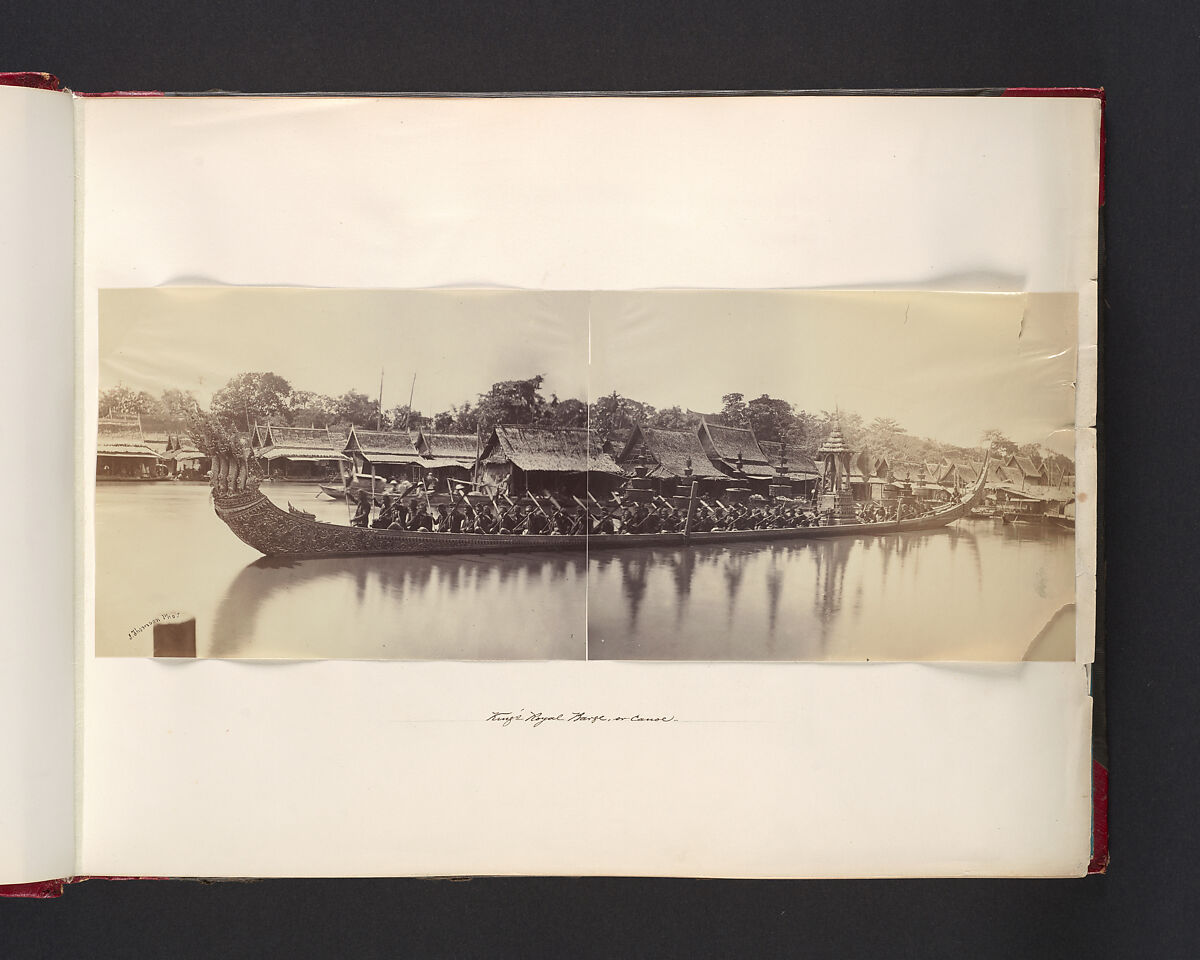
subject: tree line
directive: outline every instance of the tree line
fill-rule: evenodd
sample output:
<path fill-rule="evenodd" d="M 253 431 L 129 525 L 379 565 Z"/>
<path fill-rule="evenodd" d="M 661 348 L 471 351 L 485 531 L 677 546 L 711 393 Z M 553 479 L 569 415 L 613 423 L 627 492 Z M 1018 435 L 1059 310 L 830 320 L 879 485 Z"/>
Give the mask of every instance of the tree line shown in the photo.
<path fill-rule="evenodd" d="M 120 385 L 100 394 L 100 413 L 131 414 L 192 422 L 199 418 L 215 420 L 234 430 L 248 433 L 254 424 L 270 423 L 305 427 L 360 428 L 487 435 L 497 424 L 595 428 L 602 437 L 622 436 L 635 425 L 670 430 L 692 430 L 699 424 L 702 414 L 676 405 L 662 408 L 612 392 L 588 404 L 576 398 L 547 397 L 543 391 L 544 375 L 496 382 L 487 390 L 430 416 L 402 404 L 380 411 L 378 401 L 354 389 L 335 397 L 295 388 L 288 380 L 272 372 L 246 372 L 232 378 L 214 394 L 206 412 L 191 392 L 169 388 L 157 396 Z M 821 445 L 837 425 L 851 449 L 899 460 L 932 461 L 972 457 L 978 451 L 915 436 L 893 419 L 879 416 L 868 422 L 852 411 L 804 411 L 783 399 L 765 394 L 748 400 L 742 392 L 723 395 L 721 410 L 704 413 L 712 422 L 752 428 L 759 440 L 783 443 L 787 452 L 815 458 Z M 1017 445 L 997 429 L 985 430 L 979 443 L 992 442 L 997 452 L 1056 462 L 1061 469 L 1073 467 L 1072 459 L 1032 444 Z"/>

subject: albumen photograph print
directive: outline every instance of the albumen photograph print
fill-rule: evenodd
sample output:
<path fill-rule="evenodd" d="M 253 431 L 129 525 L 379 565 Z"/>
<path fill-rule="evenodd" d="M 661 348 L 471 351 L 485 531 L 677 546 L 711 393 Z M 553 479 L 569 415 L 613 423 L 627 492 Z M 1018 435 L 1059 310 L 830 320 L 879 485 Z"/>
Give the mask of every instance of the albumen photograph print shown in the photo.
<path fill-rule="evenodd" d="M 100 656 L 296 659 L 755 661 L 1074 659 L 1074 391 L 1077 299 L 1073 296 L 892 291 L 666 291 L 336 290 L 214 287 L 104 290 L 99 297 L 99 393 L 94 424 L 95 653 Z"/>

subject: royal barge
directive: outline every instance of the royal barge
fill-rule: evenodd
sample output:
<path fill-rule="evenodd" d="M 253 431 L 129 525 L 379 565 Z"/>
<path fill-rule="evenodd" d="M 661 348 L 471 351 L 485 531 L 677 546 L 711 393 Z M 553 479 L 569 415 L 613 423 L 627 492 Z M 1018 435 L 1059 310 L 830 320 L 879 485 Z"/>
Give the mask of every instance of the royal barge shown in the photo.
<path fill-rule="evenodd" d="M 820 525 L 768 529 L 617 534 L 484 534 L 373 529 L 323 522 L 301 511 L 282 509 L 261 492 L 247 461 L 227 458 L 213 474 L 213 501 L 216 514 L 239 539 L 268 557 L 295 558 L 413 555 L 545 551 L 607 550 L 640 547 L 681 547 L 730 543 L 766 542 L 876 536 L 923 531 L 944 527 L 966 516 L 983 498 L 987 460 L 976 484 L 957 499 L 917 517 L 873 522 L 843 521 Z"/>

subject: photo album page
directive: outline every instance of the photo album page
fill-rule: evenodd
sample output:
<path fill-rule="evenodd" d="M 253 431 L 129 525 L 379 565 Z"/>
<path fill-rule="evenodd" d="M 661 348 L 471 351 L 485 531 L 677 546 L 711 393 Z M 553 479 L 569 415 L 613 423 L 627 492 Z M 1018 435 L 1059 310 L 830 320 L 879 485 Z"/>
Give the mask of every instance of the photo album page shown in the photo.
<path fill-rule="evenodd" d="M 711 877 L 1078 876 L 1092 855 L 1091 665 L 1096 635 L 1096 389 L 1099 109 L 1096 99 L 928 96 L 503 97 L 165 97 L 75 99 L 75 490 L 74 799 L 74 874 L 141 876 L 645 875 Z"/>

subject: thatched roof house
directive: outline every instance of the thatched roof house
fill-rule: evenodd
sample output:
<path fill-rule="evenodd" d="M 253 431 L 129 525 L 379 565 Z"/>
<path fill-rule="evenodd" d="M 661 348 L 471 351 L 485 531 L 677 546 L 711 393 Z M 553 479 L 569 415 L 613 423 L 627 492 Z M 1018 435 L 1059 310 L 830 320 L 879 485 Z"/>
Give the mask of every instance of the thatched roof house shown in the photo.
<path fill-rule="evenodd" d="M 624 474 L 611 455 L 605 452 L 597 431 L 586 428 L 563 428 L 498 425 L 482 446 L 481 467 L 485 478 L 494 484 L 508 481 L 510 489 L 523 491 L 550 488 L 584 492 L 592 485 L 614 487 Z"/>
<path fill-rule="evenodd" d="M 777 467 L 783 459 L 784 455 L 784 445 L 780 442 L 776 441 L 758 440 L 758 445 L 770 465 Z"/>
<path fill-rule="evenodd" d="M 789 478 L 800 480 L 811 480 L 819 477 L 819 471 L 813 460 L 801 451 L 786 448 L 782 442 L 759 440 L 759 447 L 767 457 L 769 464 L 775 468 L 776 472 Z"/>
<path fill-rule="evenodd" d="M 156 452 L 145 442 L 139 414 L 132 415 L 120 415 L 98 418 L 98 439 L 97 452 L 102 455 L 116 457 L 144 458 L 157 459 Z"/>
<path fill-rule="evenodd" d="M 986 484 L 990 487 L 997 486 L 1009 482 L 1009 478 L 1005 471 L 1002 463 L 994 459 L 989 461 L 988 468 L 988 472 Z"/>
<path fill-rule="evenodd" d="M 1048 485 L 1056 487 L 1060 486 L 1069 487 L 1074 485 L 1074 471 L 1072 466 L 1051 459 L 1044 462 L 1043 466 L 1045 470 Z"/>
<path fill-rule="evenodd" d="M 602 437 L 602 449 L 616 459 L 618 454 L 622 452 L 633 433 L 633 428 L 616 428 L 609 431 L 607 435 Z"/>
<path fill-rule="evenodd" d="M 455 465 L 473 469 L 477 453 L 482 449 L 482 442 L 476 434 L 433 433 L 420 429 L 414 441 L 414 446 L 430 467 L 434 468 L 444 465 Z"/>
<path fill-rule="evenodd" d="M 251 450 L 266 466 L 267 477 L 302 480 L 319 479 L 332 473 L 345 459 L 339 451 L 336 437 L 324 428 L 281 426 L 268 423 L 262 427 L 256 426 L 250 435 Z"/>
<path fill-rule="evenodd" d="M 171 471 L 176 474 L 185 470 L 206 471 L 211 464 L 211 458 L 198 449 L 198 448 L 189 436 L 173 434 L 168 439 L 166 452 L 162 455 L 162 459 L 169 464 Z"/>
<path fill-rule="evenodd" d="M 1020 477 L 1024 483 L 1039 485 L 1047 484 L 1047 476 L 1044 464 L 1036 463 L 1029 457 L 1015 456 L 1010 458 L 1009 465 L 1020 471 Z"/>
<path fill-rule="evenodd" d="M 713 465 L 695 433 L 635 426 L 615 457 L 617 464 L 628 470 L 638 466 L 640 461 L 645 461 L 647 476 L 669 480 L 679 480 L 690 477 L 696 479 L 724 479 L 726 475 Z"/>
<path fill-rule="evenodd" d="M 858 474 L 867 479 L 877 476 L 886 476 L 886 472 L 882 474 L 877 473 L 877 461 L 874 455 L 865 450 L 860 452 L 852 458 L 851 464 L 853 468 L 857 470 Z"/>
<path fill-rule="evenodd" d="M 352 426 L 329 426 L 327 429 L 333 450 L 341 454 L 349 440 Z"/>
<path fill-rule="evenodd" d="M 509 462 L 527 472 L 595 472 L 621 475 L 622 471 L 613 458 L 604 452 L 597 431 L 586 428 L 560 428 L 498 425 L 482 448 L 481 459 L 491 462 Z"/>
<path fill-rule="evenodd" d="M 847 481 L 853 485 L 865 485 L 871 478 L 864 475 L 860 467 L 855 461 L 851 461 L 850 467 L 845 474 Z M 829 461 L 827 457 L 816 464 L 819 476 L 824 477 L 827 471 Z"/>
<path fill-rule="evenodd" d="M 973 464 L 964 460 L 950 460 L 948 474 L 945 482 L 962 487 L 970 487 L 978 480 L 980 464 Z"/>
<path fill-rule="evenodd" d="M 889 459 L 884 455 L 877 456 L 863 449 L 853 460 L 852 462 L 864 478 L 872 478 L 889 479 L 892 469 Z"/>
<path fill-rule="evenodd" d="M 172 460 L 185 460 L 196 459 L 205 456 L 194 443 L 190 437 L 183 435 L 172 435 L 168 438 L 166 454 L 163 459 Z"/>
<path fill-rule="evenodd" d="M 474 434 L 433 433 L 421 428 L 414 439 L 414 444 L 423 459 L 423 466 L 427 470 L 459 480 L 469 480 L 475 471 L 476 457 L 482 446 L 481 439 Z"/>
<path fill-rule="evenodd" d="M 102 417 L 98 419 L 97 438 L 97 477 L 101 479 L 112 476 L 117 476 L 126 478 L 151 475 L 155 470 L 160 460 L 158 453 L 146 443 L 142 431 L 140 414 Z"/>
<path fill-rule="evenodd" d="M 737 476 L 739 472 L 750 478 L 761 479 L 771 479 L 777 477 L 777 473 L 760 446 L 751 428 L 725 426 L 712 422 L 703 416 L 697 430 L 699 441 L 711 461 L 729 476 Z"/>
<path fill-rule="evenodd" d="M 892 459 L 889 463 L 889 472 L 886 476 L 897 482 L 910 484 L 915 483 L 932 482 L 936 483 L 936 479 L 931 480 L 927 465 L 919 461 Z M 935 469 L 934 474 L 940 474 L 940 470 Z"/>
<path fill-rule="evenodd" d="M 408 431 L 376 431 L 352 426 L 342 446 L 341 454 L 352 461 L 355 472 L 367 475 L 374 470 L 380 477 L 404 476 L 416 479 L 424 462 Z"/>
<path fill-rule="evenodd" d="M 141 431 L 144 442 L 162 458 L 167 453 L 169 440 L 172 436 L 185 434 L 187 430 L 187 423 L 183 419 L 166 417 L 140 416 Z"/>
<path fill-rule="evenodd" d="M 952 465 L 948 461 L 938 462 L 934 462 L 930 461 L 925 463 L 925 469 L 926 473 L 925 478 L 929 483 L 940 484 L 951 482 Z"/>
<path fill-rule="evenodd" d="M 1007 502 L 1022 501 L 1031 503 L 1041 501 L 1042 498 L 1035 493 L 1022 489 L 1018 484 L 1010 483 L 1001 483 L 991 489 L 992 495 L 1001 502 Z"/>
<path fill-rule="evenodd" d="M 862 498 L 880 501 L 890 501 L 895 499 L 903 489 L 901 483 L 913 484 L 911 480 L 899 480 L 895 475 L 895 469 L 886 456 L 876 456 L 867 451 L 862 451 L 857 456 L 852 458 L 848 479 L 851 485 Z M 918 464 L 900 464 L 901 472 L 907 476 L 913 473 L 923 476 L 924 472 Z"/>
<path fill-rule="evenodd" d="M 267 461 L 282 459 L 294 461 L 336 461 L 343 458 L 335 448 L 336 440 L 326 428 L 310 428 L 270 425 L 269 423 L 266 427 L 266 443 L 258 452 L 259 457 Z"/>
<path fill-rule="evenodd" d="M 996 471 L 989 470 L 989 486 L 1000 493 L 1024 492 L 1026 498 L 1049 502 L 1071 503 L 1075 498 L 1073 470 L 1054 464 L 1051 460 L 1038 462 L 1028 457 L 1014 455 L 1009 457 Z M 997 475 L 1004 481 L 997 483 L 992 482 Z"/>

